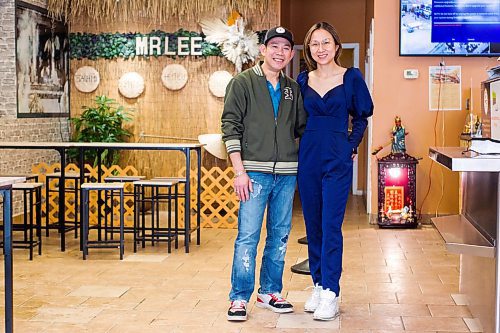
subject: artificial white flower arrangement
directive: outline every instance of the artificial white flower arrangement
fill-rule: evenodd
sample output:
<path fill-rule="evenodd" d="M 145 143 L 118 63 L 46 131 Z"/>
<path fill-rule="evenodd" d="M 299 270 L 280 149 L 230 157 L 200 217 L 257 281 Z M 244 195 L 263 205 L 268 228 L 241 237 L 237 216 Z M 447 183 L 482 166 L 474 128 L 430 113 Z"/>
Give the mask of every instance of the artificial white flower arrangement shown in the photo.
<path fill-rule="evenodd" d="M 221 19 L 202 19 L 199 23 L 206 37 L 206 42 L 215 43 L 220 47 L 223 54 L 228 60 L 235 64 L 237 73 L 241 73 L 243 64 L 249 62 L 253 62 L 260 56 L 258 35 L 254 32 L 249 30 L 245 30 L 245 22 L 239 13 L 233 12 L 226 23 Z"/>

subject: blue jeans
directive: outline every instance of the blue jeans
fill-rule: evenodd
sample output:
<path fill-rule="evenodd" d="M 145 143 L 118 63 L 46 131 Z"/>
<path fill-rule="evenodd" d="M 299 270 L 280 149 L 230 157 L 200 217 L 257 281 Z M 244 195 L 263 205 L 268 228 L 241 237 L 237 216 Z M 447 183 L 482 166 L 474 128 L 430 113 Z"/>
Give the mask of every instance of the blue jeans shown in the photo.
<path fill-rule="evenodd" d="M 291 226 L 293 199 L 296 185 L 296 175 L 280 175 L 250 172 L 248 174 L 253 184 L 253 190 L 248 201 L 240 203 L 238 218 L 238 233 L 235 243 L 231 280 L 232 288 L 229 296 L 230 300 L 249 300 L 254 290 L 257 247 L 259 242 L 264 213 L 267 206 L 267 217 L 266 224 L 267 234 L 260 273 L 260 287 L 259 292 L 264 293 L 282 292 L 282 277 L 284 266 L 284 260 Z"/>

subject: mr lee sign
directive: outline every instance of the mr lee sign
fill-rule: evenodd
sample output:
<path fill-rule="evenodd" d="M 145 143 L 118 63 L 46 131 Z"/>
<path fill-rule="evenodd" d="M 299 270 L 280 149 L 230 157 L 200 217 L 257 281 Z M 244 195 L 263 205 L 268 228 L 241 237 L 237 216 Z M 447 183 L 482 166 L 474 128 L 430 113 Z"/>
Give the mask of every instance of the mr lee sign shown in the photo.
<path fill-rule="evenodd" d="M 202 55 L 202 43 L 203 39 L 201 36 L 185 37 L 177 37 L 177 49 L 169 49 L 169 36 L 165 36 L 163 45 L 161 37 L 153 36 L 148 37 L 144 36 L 136 36 L 136 55 L 176 55 L 186 56 L 189 55 Z"/>

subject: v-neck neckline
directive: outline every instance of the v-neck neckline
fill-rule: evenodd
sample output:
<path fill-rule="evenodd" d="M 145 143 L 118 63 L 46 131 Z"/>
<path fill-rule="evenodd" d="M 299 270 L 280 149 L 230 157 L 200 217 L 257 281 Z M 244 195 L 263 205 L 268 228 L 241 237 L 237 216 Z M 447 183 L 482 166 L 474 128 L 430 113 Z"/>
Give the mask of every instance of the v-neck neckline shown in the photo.
<path fill-rule="evenodd" d="M 309 84 L 309 72 L 307 72 L 307 81 L 306 83 L 309 89 L 310 89 L 322 100 L 331 92 L 340 87 L 344 85 L 345 80 L 345 76 L 347 72 L 351 68 L 347 68 L 345 72 L 342 75 L 342 83 L 331 88 L 322 96 L 321 94 L 312 87 Z"/>
<path fill-rule="evenodd" d="M 324 100 L 327 95 L 331 92 L 335 90 L 335 89 L 340 87 L 344 85 L 343 83 L 340 84 L 334 87 L 329 90 L 322 96 L 313 88 L 309 85 L 308 84 L 309 89 L 313 91 L 321 100 Z"/>

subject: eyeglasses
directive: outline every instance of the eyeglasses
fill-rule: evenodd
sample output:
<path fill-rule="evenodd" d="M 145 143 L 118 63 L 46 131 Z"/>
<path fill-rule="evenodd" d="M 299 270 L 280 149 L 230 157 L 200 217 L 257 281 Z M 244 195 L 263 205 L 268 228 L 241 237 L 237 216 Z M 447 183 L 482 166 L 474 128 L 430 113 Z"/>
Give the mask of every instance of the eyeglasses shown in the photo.
<path fill-rule="evenodd" d="M 321 45 L 323 49 L 330 49 L 333 47 L 334 43 L 329 39 L 325 39 L 320 42 L 316 41 L 309 43 L 309 48 L 310 46 L 311 50 L 318 50 Z"/>

